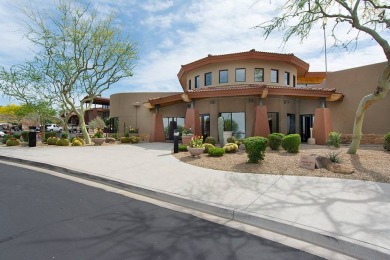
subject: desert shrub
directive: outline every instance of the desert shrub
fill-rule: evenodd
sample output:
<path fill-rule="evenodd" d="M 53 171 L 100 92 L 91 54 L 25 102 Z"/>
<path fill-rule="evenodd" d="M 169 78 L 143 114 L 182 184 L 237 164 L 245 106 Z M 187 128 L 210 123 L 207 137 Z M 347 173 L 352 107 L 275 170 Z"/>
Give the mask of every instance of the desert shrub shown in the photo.
<path fill-rule="evenodd" d="M 56 137 L 49 137 L 47 140 L 47 144 L 50 145 L 56 145 L 58 140 L 60 140 Z"/>
<path fill-rule="evenodd" d="M 20 140 L 21 136 L 21 134 L 13 134 L 12 137 L 16 139 Z"/>
<path fill-rule="evenodd" d="M 21 134 L 22 137 L 25 142 L 28 142 L 29 140 L 29 131 L 23 131 Z"/>
<path fill-rule="evenodd" d="M 112 138 L 115 138 L 113 139 L 118 140 L 118 136 L 115 132 L 112 136 Z"/>
<path fill-rule="evenodd" d="M 61 138 L 66 139 L 68 139 L 68 134 L 66 133 L 62 133 L 61 136 Z"/>
<path fill-rule="evenodd" d="M 130 142 L 133 143 L 139 143 L 140 139 L 138 136 L 130 136 L 129 139 L 130 137 Z"/>
<path fill-rule="evenodd" d="M 215 148 L 215 146 L 213 144 L 209 143 L 204 143 L 203 146 L 205 149 L 204 148 L 204 153 L 208 153 L 208 150 L 211 148 Z"/>
<path fill-rule="evenodd" d="M 336 152 L 332 152 L 327 155 L 327 156 L 332 163 L 339 163 L 340 161 L 339 157 L 337 156 L 339 156 L 341 152 L 335 153 Z"/>
<path fill-rule="evenodd" d="M 327 145 L 329 146 L 333 146 L 337 148 L 341 147 L 340 146 L 341 136 L 341 134 L 337 132 L 330 132 L 328 136 Z"/>
<path fill-rule="evenodd" d="M 120 141 L 122 142 L 120 143 L 130 143 L 131 141 L 130 137 L 123 136 L 125 137 L 122 137 Z"/>
<path fill-rule="evenodd" d="M 104 121 L 101 117 L 96 117 L 95 119 L 91 120 L 88 124 L 91 129 L 103 129 L 106 125 Z"/>
<path fill-rule="evenodd" d="M 265 155 L 265 151 L 267 147 L 267 139 L 263 137 L 249 137 L 245 139 L 244 138 L 245 149 L 246 147 L 246 152 L 249 158 L 248 163 L 256 163 L 260 160 L 264 160 Z"/>
<path fill-rule="evenodd" d="M 227 138 L 227 143 L 231 143 L 235 144 L 236 142 L 236 138 L 233 136 Z"/>
<path fill-rule="evenodd" d="M 80 146 L 77 144 L 78 145 L 73 145 L 74 142 L 80 143 L 80 145 L 84 145 L 85 143 L 85 142 L 82 138 L 78 137 L 73 137 L 71 140 L 72 146 Z"/>
<path fill-rule="evenodd" d="M 9 138 L 6 142 L 6 146 L 16 146 L 20 145 L 20 140 L 12 137 L 13 138 Z"/>
<path fill-rule="evenodd" d="M 183 144 L 179 144 L 178 149 L 179 151 L 184 152 L 189 151 L 187 149 L 187 145 Z"/>
<path fill-rule="evenodd" d="M 239 146 L 240 145 L 244 143 L 244 140 L 242 139 L 237 139 L 235 143 L 236 144 Z"/>
<path fill-rule="evenodd" d="M 45 132 L 44 134 L 44 138 L 43 142 L 47 142 L 47 140 L 51 137 L 57 137 L 57 133 L 53 132 Z"/>
<path fill-rule="evenodd" d="M 272 150 L 278 150 L 280 147 L 282 143 L 282 139 L 285 135 L 281 133 L 273 133 L 268 136 L 268 144 Z"/>
<path fill-rule="evenodd" d="M 59 146 L 69 146 L 70 143 L 68 139 L 61 138 L 57 140 L 56 145 Z"/>
<path fill-rule="evenodd" d="M 83 145 L 81 141 L 76 139 L 74 139 L 71 144 L 71 146 L 82 146 Z"/>
<path fill-rule="evenodd" d="M 298 153 L 301 141 L 301 138 L 299 134 L 291 134 L 284 137 L 283 137 L 282 141 L 282 145 L 283 149 L 287 151 L 289 153 Z"/>
<path fill-rule="evenodd" d="M 390 132 L 389 132 L 385 135 L 384 140 L 384 149 L 388 150 L 389 152 L 390 150 Z"/>
<path fill-rule="evenodd" d="M 225 150 L 223 148 L 213 147 L 215 148 L 210 148 L 208 151 L 208 155 L 212 157 L 221 157 L 225 154 Z"/>
<path fill-rule="evenodd" d="M 210 136 L 206 138 L 204 143 L 213 144 L 211 145 L 215 146 L 216 142 L 215 138 L 214 138 Z"/>
<path fill-rule="evenodd" d="M 234 143 L 228 143 L 222 148 L 224 149 L 226 153 L 236 153 L 238 150 L 238 145 Z"/>
<path fill-rule="evenodd" d="M 5 135 L 4 136 L 2 140 L 3 144 L 6 144 L 7 140 L 9 140 L 11 137 L 12 136 L 7 134 Z"/>
<path fill-rule="evenodd" d="M 128 132 L 127 132 L 123 134 L 123 137 L 130 137 L 130 133 Z"/>

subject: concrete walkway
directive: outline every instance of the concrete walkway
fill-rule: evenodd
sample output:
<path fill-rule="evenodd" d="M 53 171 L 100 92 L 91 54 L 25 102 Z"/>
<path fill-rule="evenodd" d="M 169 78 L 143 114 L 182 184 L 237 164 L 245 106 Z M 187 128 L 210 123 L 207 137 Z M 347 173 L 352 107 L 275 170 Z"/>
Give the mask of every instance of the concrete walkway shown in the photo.
<path fill-rule="evenodd" d="M 172 144 L 160 143 L 142 143 L 134 145 L 91 146 L 81 147 L 22 147 L 0 147 L 0 160 L 17 161 L 31 164 L 86 178 L 93 179 L 152 197 L 257 226 L 322 246 L 357 258 L 370 259 L 390 259 L 390 184 L 326 178 L 251 174 L 219 171 L 201 168 L 183 163 L 171 155 Z"/>

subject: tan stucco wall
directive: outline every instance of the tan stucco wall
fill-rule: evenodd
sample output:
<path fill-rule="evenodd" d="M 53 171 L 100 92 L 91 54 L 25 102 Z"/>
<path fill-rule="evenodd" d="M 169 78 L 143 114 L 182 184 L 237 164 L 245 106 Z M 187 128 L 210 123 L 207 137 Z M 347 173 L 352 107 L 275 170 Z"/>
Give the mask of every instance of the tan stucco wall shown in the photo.
<path fill-rule="evenodd" d="M 295 67 L 286 63 L 270 61 L 258 60 L 248 60 L 246 61 L 238 61 L 219 63 L 212 64 L 206 65 L 189 72 L 186 78 L 186 86 L 188 90 L 189 79 L 191 79 L 191 89 L 195 89 L 195 77 L 200 75 L 200 88 L 207 87 L 213 87 L 234 85 L 235 86 L 239 85 L 258 84 L 263 84 L 281 86 L 285 86 L 284 81 L 284 72 L 290 72 L 290 87 L 293 83 L 293 75 L 297 75 L 297 71 Z M 246 82 L 235 82 L 235 72 L 236 68 L 246 68 Z M 254 82 L 254 68 L 264 68 L 264 82 Z M 219 84 L 219 70 L 225 70 L 228 69 L 228 83 Z M 271 83 L 271 69 L 275 69 L 279 70 L 279 83 Z M 204 86 L 205 73 L 209 73 L 207 72 L 212 72 L 212 85 L 208 86 Z"/>
<path fill-rule="evenodd" d="M 353 126 L 356 110 L 361 99 L 365 96 L 375 91 L 379 77 L 385 68 L 385 63 L 380 63 L 361 67 L 329 73 L 328 73 L 326 81 L 327 88 L 336 88 L 337 92 L 341 92 L 345 95 L 342 102 L 328 102 L 328 106 L 331 110 L 331 114 L 334 131 L 336 131 L 347 134 L 352 133 Z M 362 129 L 363 134 L 384 134 L 390 131 L 390 96 L 388 95 L 385 99 L 377 102 L 368 108 L 364 119 L 363 130 Z"/>

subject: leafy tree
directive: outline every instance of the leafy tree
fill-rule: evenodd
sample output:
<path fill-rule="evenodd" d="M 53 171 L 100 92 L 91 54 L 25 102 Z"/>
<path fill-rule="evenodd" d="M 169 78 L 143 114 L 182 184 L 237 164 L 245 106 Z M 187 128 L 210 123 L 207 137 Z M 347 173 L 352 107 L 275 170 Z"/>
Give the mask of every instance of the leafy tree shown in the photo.
<path fill-rule="evenodd" d="M 292 35 L 297 35 L 302 42 L 309 34 L 315 24 L 320 23 L 332 22 L 332 35 L 334 38 L 336 46 L 341 44 L 344 48 L 353 43 L 357 43 L 358 38 L 361 32 L 368 34 L 383 50 L 387 60 L 387 64 L 381 76 L 380 76 L 376 90 L 372 93 L 362 98 L 357 109 L 355 119 L 353 131 L 353 139 L 348 151 L 351 154 L 355 154 L 360 144 L 363 121 L 365 112 L 373 103 L 386 97 L 390 87 L 390 46 L 388 40 L 390 21 L 388 14 L 390 7 L 389 2 L 385 0 L 367 0 L 363 1 L 359 0 L 350 1 L 340 0 L 287 0 L 281 9 L 281 15 L 273 18 L 257 27 L 264 30 L 264 34 L 267 38 L 274 30 L 284 30 L 285 32 L 283 40 L 286 44 Z M 338 37 L 336 32 L 343 24 L 347 24 L 358 33 L 352 40 L 342 40 Z"/>

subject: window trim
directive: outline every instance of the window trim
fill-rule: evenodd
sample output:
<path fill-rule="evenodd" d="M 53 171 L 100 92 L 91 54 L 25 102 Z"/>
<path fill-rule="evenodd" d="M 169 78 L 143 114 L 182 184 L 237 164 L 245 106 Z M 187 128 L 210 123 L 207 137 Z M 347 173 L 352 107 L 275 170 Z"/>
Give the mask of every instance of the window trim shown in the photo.
<path fill-rule="evenodd" d="M 212 72 L 208 72 L 204 74 L 204 86 L 211 86 L 212 84 Z M 211 78 L 210 84 L 207 84 L 207 80 L 206 82 L 207 78 L 207 75 L 210 75 L 210 80 Z"/>
<path fill-rule="evenodd" d="M 264 68 L 254 68 L 254 82 L 264 82 L 265 78 L 264 80 Z M 256 70 L 261 70 L 262 72 L 262 80 L 258 81 L 256 79 Z"/>
<path fill-rule="evenodd" d="M 246 82 L 246 68 L 236 68 L 235 71 L 235 82 Z M 244 72 L 244 80 L 242 81 L 238 81 L 237 78 L 237 71 L 239 70 L 243 70 Z"/>
<path fill-rule="evenodd" d="M 271 81 L 269 82 L 274 83 L 279 83 L 279 70 L 275 69 L 271 69 Z M 276 82 L 272 81 L 272 72 L 276 72 Z"/>
<path fill-rule="evenodd" d="M 284 77 L 284 81 L 285 85 L 289 86 L 290 84 L 290 72 L 285 71 Z M 288 75 L 287 79 L 287 83 L 286 80 L 286 75 Z"/>
<path fill-rule="evenodd" d="M 224 69 L 226 70 L 219 70 L 219 84 L 226 83 L 228 83 L 229 80 L 227 79 L 229 78 L 228 75 L 228 69 Z M 226 71 L 226 82 L 222 82 L 221 79 L 221 72 L 223 72 Z"/>

